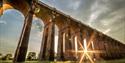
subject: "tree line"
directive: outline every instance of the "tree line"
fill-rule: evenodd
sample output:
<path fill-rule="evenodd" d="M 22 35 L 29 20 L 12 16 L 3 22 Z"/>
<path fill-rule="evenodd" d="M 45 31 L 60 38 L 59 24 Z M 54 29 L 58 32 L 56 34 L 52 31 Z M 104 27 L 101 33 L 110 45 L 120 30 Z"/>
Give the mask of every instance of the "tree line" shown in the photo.
<path fill-rule="evenodd" d="M 38 59 L 35 52 L 29 52 L 26 58 L 27 61 L 33 61 L 38 60 Z M 9 53 L 5 55 L 4 56 L 1 52 L 0 54 L 0 60 L 4 60 L 2 61 L 7 60 L 13 60 L 13 55 L 10 53 Z"/>

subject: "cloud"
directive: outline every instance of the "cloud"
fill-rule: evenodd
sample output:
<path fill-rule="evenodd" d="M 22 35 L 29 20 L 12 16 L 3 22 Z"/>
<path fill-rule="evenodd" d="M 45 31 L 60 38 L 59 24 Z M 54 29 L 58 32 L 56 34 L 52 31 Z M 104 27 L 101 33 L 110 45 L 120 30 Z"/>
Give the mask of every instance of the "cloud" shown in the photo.
<path fill-rule="evenodd" d="M 118 16 L 124 17 L 125 15 L 124 16 L 125 10 L 125 8 L 122 6 L 125 6 L 125 4 L 123 4 L 123 1 L 125 3 L 125 0 L 115 1 L 117 0 L 112 1 L 114 0 L 96 0 L 92 6 L 91 7 L 90 21 L 90 22 L 94 21 L 92 22 L 98 21 L 96 22 L 101 22 L 101 20 L 114 18 L 116 18 L 111 20 L 115 20 L 116 19 L 120 17 Z"/>
<path fill-rule="evenodd" d="M 93 23 L 93 22 L 97 21 L 101 15 L 106 13 L 109 12 L 110 9 L 106 6 L 106 0 L 96 0 L 91 7 L 90 11 L 91 11 L 90 17 L 89 18 L 89 22 L 88 22 L 91 26 Z"/>
<path fill-rule="evenodd" d="M 81 1 L 82 0 L 72 0 L 71 2 L 74 4 L 68 4 L 68 8 L 71 8 L 72 10 L 76 10 L 80 7 Z"/>
<path fill-rule="evenodd" d="M 7 24 L 7 22 L 2 20 L 0 20 L 0 24 Z"/>
<path fill-rule="evenodd" d="M 110 29 L 108 29 L 103 32 L 105 34 L 106 34 L 112 30 Z"/>
<path fill-rule="evenodd" d="M 104 34 L 110 35 L 110 36 L 123 42 L 125 42 L 125 39 L 122 37 L 125 37 L 125 32 L 124 34 L 125 30 L 124 28 L 125 26 L 125 0 L 66 0 L 68 1 L 62 0 L 54 0 L 54 4 L 57 9 L 59 9 L 68 15 L 72 16 L 74 18 L 81 21 L 81 22 L 91 26 L 92 27 L 102 32 L 107 32 Z M 44 1 L 48 1 L 46 0 L 41 0 Z"/>
<path fill-rule="evenodd" d="M 91 9 L 91 13 L 89 17 L 88 23 L 89 25 L 94 27 L 99 30 L 112 37 L 123 42 L 125 42 L 124 38 L 121 37 L 125 37 L 125 32 L 124 34 L 125 30 L 124 28 L 125 24 L 125 6 L 124 8 L 125 4 L 124 5 L 125 1 L 125 0 L 95 0 L 95 1 L 92 5 L 90 11 Z M 120 33 L 122 34 L 119 34 Z"/>

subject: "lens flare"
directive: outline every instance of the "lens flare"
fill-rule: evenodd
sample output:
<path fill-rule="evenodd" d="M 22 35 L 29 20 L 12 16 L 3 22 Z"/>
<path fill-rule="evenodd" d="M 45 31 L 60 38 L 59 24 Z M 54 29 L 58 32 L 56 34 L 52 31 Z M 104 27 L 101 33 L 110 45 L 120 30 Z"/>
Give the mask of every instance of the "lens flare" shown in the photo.
<path fill-rule="evenodd" d="M 93 32 L 90 38 L 87 42 L 86 39 L 83 40 L 84 43 L 84 48 L 81 41 L 80 41 L 80 38 L 78 38 L 78 41 L 77 41 L 78 45 L 80 45 L 80 48 L 82 48 L 82 50 L 77 50 L 77 51 L 75 51 L 75 52 L 82 54 L 81 58 L 80 59 L 79 63 L 83 63 L 82 61 L 87 58 L 89 58 L 87 60 L 90 61 L 91 63 L 94 63 L 94 60 L 93 57 L 90 55 L 95 53 L 104 53 L 103 51 L 94 50 L 94 44 L 93 44 L 93 40 L 95 36 L 95 32 Z M 90 47 L 90 45 L 92 45 L 92 48 L 93 50 L 90 50 L 88 49 Z M 88 44 L 87 43 L 88 43 Z M 74 51 L 73 52 L 74 52 Z"/>
<path fill-rule="evenodd" d="M 77 48 L 77 49 L 74 50 L 70 50 L 70 52 L 74 52 L 74 53 L 80 54 L 82 56 L 80 57 L 79 63 L 86 63 L 87 60 L 87 63 L 90 62 L 90 63 L 95 63 L 96 58 L 94 57 L 94 54 L 106 53 L 104 50 L 96 50 L 94 44 L 96 38 L 95 37 L 96 37 L 96 33 L 95 32 L 92 32 L 91 36 L 90 37 L 89 40 L 86 40 L 86 38 L 85 37 L 83 41 L 80 39 L 80 36 L 78 34 L 75 36 L 75 42 L 77 42 L 75 43 L 75 48 Z M 78 48 L 78 46 L 76 47 L 76 45 L 79 45 L 79 48 Z M 84 62 L 85 59 L 85 62 Z M 80 50 L 79 49 L 80 48 Z M 92 48 L 90 49 L 90 48 Z M 80 40 L 81 40 L 81 41 Z M 81 42 L 82 41 L 82 42 Z M 84 43 L 84 44 L 83 43 Z"/>

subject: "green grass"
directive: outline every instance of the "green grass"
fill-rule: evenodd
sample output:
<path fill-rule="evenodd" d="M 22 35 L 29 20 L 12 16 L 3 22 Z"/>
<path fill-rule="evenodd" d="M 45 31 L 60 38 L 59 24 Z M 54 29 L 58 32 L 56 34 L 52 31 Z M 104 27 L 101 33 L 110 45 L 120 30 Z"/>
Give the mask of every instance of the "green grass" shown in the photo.
<path fill-rule="evenodd" d="M 64 62 L 62 61 L 63 62 L 59 61 L 52 62 L 50 61 L 41 61 L 43 62 L 35 61 L 27 61 L 22 63 L 78 63 L 78 62 L 66 61 Z M 12 61 L 10 60 L 6 61 L 0 61 L 0 63 L 12 63 Z"/>
<path fill-rule="evenodd" d="M 78 62 L 66 61 L 65 62 L 55 61 L 57 62 L 44 61 L 41 62 L 37 61 L 27 61 L 22 63 L 80 63 Z M 125 59 L 121 59 L 119 60 L 115 60 L 103 61 L 97 61 L 94 63 L 125 63 Z M 5 61 L 0 60 L 0 63 L 12 63 L 12 61 L 11 60 Z M 87 62 L 85 63 L 89 63 L 91 62 Z"/>

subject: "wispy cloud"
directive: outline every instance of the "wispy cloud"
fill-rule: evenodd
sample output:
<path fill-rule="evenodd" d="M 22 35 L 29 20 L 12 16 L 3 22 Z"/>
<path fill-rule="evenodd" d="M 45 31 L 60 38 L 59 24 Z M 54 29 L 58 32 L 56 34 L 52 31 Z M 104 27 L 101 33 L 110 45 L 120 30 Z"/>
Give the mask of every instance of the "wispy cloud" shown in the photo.
<path fill-rule="evenodd" d="M 110 32 L 111 30 L 112 29 L 108 29 L 106 30 L 102 33 L 106 34 Z"/>
<path fill-rule="evenodd" d="M 89 17 L 89 21 L 88 22 L 90 26 L 92 26 L 106 34 L 123 42 L 125 42 L 123 41 L 125 40 L 120 38 L 123 37 L 125 37 L 124 35 L 125 35 L 124 33 L 125 29 L 124 30 L 125 20 L 125 6 L 124 8 L 125 4 L 124 5 L 125 1 L 125 0 L 95 0 L 95 1 L 91 7 L 91 13 Z M 120 32 L 121 34 L 118 33 Z M 120 37 L 118 36 L 122 36 Z M 120 30 L 121 29 L 123 30 Z"/>
<path fill-rule="evenodd" d="M 92 25 L 93 22 L 97 21 L 101 14 L 105 14 L 106 13 L 110 10 L 106 5 L 107 0 L 96 0 L 91 7 L 91 13 L 89 19 L 89 23 L 88 21 L 89 25 Z"/>
<path fill-rule="evenodd" d="M 2 20 L 0 20 L 0 24 L 7 24 L 7 22 Z"/>
<path fill-rule="evenodd" d="M 68 7 L 72 9 L 72 10 L 76 10 L 80 7 L 81 1 L 82 0 L 72 0 L 71 2 L 74 4 L 68 4 Z"/>

